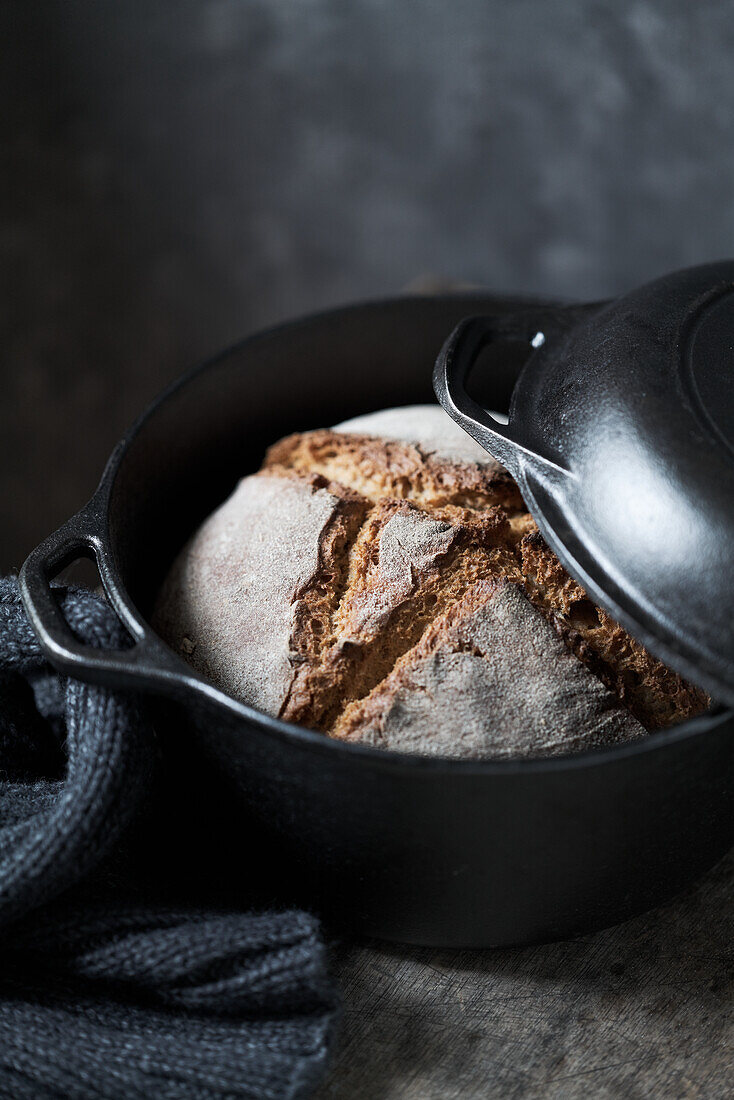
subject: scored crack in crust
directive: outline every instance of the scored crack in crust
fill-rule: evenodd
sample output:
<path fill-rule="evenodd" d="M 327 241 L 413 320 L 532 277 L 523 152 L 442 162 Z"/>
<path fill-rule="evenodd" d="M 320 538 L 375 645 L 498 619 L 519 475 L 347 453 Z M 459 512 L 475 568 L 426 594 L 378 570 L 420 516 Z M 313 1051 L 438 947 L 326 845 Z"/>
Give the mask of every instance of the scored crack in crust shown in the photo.
<path fill-rule="evenodd" d="M 379 689 L 346 708 L 332 733 L 346 740 L 362 740 L 377 746 L 461 757 L 488 755 L 498 758 L 532 755 L 554 755 L 636 739 L 641 733 L 637 722 L 606 688 L 585 669 L 541 615 L 532 614 L 520 587 L 505 580 L 482 580 L 473 585 L 427 629 L 419 643 L 400 659 Z M 519 667 L 522 671 L 522 690 L 516 690 Z"/>
<path fill-rule="evenodd" d="M 233 695 L 272 714 L 342 738 L 453 755 L 548 754 L 633 737 L 703 711 L 709 698 L 651 656 L 602 610 L 594 606 L 543 541 L 510 475 L 449 421 L 440 408 L 416 407 L 373 414 L 331 429 L 291 435 L 270 447 L 260 473 L 244 478 L 231 498 L 209 518 L 177 559 L 161 591 L 153 620 L 158 630 L 187 660 Z M 461 736 L 445 712 L 448 699 L 470 693 L 473 703 L 456 709 L 471 732 Z M 484 650 L 469 655 L 455 640 L 468 637 L 468 622 L 482 634 Z M 515 731 L 501 746 L 492 732 L 492 711 Z M 568 720 L 552 703 L 553 683 Z M 536 710 L 516 701 L 524 694 Z M 483 712 L 484 750 L 478 732 Z"/>
<path fill-rule="evenodd" d="M 365 695 L 388 675 L 399 656 L 416 644 L 431 621 L 462 594 L 468 584 L 482 577 L 501 575 L 512 566 L 512 556 L 503 544 L 508 524 L 495 509 L 476 522 L 463 523 L 447 509 L 429 516 L 408 501 L 381 501 L 369 510 L 360 531 L 348 552 L 346 586 L 333 596 L 330 629 L 321 635 L 308 660 L 300 666 L 279 715 L 329 732 L 346 704 Z"/>

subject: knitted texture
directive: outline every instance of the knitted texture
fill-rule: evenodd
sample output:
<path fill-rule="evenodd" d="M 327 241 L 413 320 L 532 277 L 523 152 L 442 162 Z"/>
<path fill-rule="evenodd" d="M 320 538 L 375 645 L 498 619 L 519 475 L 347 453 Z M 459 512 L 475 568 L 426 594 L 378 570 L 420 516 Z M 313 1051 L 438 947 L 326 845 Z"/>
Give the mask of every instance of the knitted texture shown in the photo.
<path fill-rule="evenodd" d="M 130 837 L 151 825 L 144 808 L 154 798 L 158 751 L 152 729 L 136 698 L 56 677 L 47 666 L 21 604 L 15 579 L 0 579 L 0 1098 L 95 1098 L 288 1098 L 308 1095 L 323 1075 L 334 1016 L 334 997 L 326 972 L 325 952 L 314 919 L 300 910 L 244 912 L 165 902 L 165 863 L 155 867 L 155 892 L 144 874 L 135 878 L 136 854 Z M 76 636 L 93 646 L 121 648 L 127 641 L 111 610 L 87 591 L 56 589 L 66 618 Z"/>

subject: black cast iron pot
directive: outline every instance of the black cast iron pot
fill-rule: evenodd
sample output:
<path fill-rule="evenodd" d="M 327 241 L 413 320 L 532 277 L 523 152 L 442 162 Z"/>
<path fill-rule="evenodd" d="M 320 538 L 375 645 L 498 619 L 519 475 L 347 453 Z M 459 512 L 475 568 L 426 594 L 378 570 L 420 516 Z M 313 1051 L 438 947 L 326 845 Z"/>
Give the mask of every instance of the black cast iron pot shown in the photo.
<path fill-rule="evenodd" d="M 464 316 L 533 309 L 533 303 L 465 295 L 394 300 L 336 310 L 256 335 L 185 378 L 159 397 L 116 448 L 92 502 L 29 556 L 21 575 L 23 598 L 49 658 L 59 670 L 92 682 L 147 692 L 154 702 L 157 724 L 172 753 L 190 742 L 218 763 L 224 790 L 236 798 L 243 832 L 229 843 L 252 848 L 251 819 L 259 821 L 258 843 L 292 869 L 300 898 L 350 930 L 398 941 L 441 946 L 483 946 L 527 943 L 567 937 L 612 924 L 666 900 L 713 864 L 733 844 L 734 719 L 723 709 L 630 745 L 548 761 L 470 762 L 411 757 L 329 740 L 320 734 L 272 719 L 231 699 L 202 679 L 166 647 L 147 623 L 155 593 L 175 553 L 204 517 L 226 497 L 242 475 L 257 468 L 267 444 L 289 432 L 327 425 L 381 407 L 432 401 L 431 367 L 446 336 Z M 60 615 L 48 581 L 74 558 L 94 556 L 108 597 L 135 642 L 129 650 L 113 653 L 89 649 L 74 640 Z M 514 347 L 491 348 L 478 398 L 489 408 L 506 409 L 522 362 Z"/>

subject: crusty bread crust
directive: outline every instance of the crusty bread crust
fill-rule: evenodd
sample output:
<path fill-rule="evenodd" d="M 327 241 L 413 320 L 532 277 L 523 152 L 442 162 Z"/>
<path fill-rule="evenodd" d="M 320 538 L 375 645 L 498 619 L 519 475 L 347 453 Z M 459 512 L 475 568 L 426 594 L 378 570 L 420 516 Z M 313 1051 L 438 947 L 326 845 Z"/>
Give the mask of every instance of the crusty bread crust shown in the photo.
<path fill-rule="evenodd" d="M 641 725 L 573 655 L 543 617 L 530 605 L 519 586 L 505 580 L 476 582 L 426 630 L 419 643 L 399 660 L 379 688 L 346 708 L 332 734 L 386 748 L 457 757 L 489 755 L 497 759 L 530 755 L 550 756 L 632 740 L 645 735 Z"/>
<path fill-rule="evenodd" d="M 456 535 L 450 568 L 447 561 L 428 586 L 435 600 L 428 618 L 417 609 L 428 596 L 423 578 L 404 607 L 410 630 L 404 628 L 399 614 L 384 622 L 383 656 L 368 676 L 364 670 L 355 683 L 349 667 L 335 690 L 341 700 L 330 707 L 324 729 L 332 729 L 338 707 L 364 695 L 364 687 L 383 673 L 409 646 L 402 648 L 403 639 L 414 644 L 417 635 L 479 577 L 502 577 L 516 583 L 562 638 L 567 646 L 614 694 L 649 731 L 701 713 L 710 703 L 707 695 L 654 658 L 604 611 L 594 606 L 544 542 L 510 475 L 497 463 L 473 464 L 452 462 L 434 454 L 426 456 L 417 444 L 324 430 L 288 436 L 269 449 L 264 466 L 273 473 L 319 474 L 352 490 L 374 505 L 354 549 L 355 560 L 360 561 L 366 547 L 379 547 L 375 516 L 404 500 L 428 517 L 455 524 Z M 384 583 L 374 573 L 361 578 L 355 565 L 345 596 L 347 606 L 355 594 L 353 587 L 362 583 L 375 600 Z M 307 712 L 299 709 L 297 721 L 309 721 Z"/>
<path fill-rule="evenodd" d="M 233 695 L 274 715 L 343 738 L 415 751 L 474 756 L 546 755 L 634 737 L 702 712 L 709 698 L 653 658 L 603 611 L 595 607 L 543 541 L 509 473 L 467 440 L 439 410 L 425 407 L 365 417 L 351 425 L 288 436 L 271 447 L 260 472 L 244 479 L 231 499 L 209 518 L 180 555 L 160 593 L 154 619 L 158 631 L 191 662 Z"/>
<path fill-rule="evenodd" d="M 535 529 L 522 539 L 519 546 L 524 589 L 530 600 L 538 607 L 557 630 L 570 650 L 606 684 L 648 730 L 662 728 L 700 713 L 708 707 L 710 700 L 704 691 L 690 684 L 651 655 L 602 609 L 595 606 L 587 597 L 583 589 L 572 579 Z"/>
<path fill-rule="evenodd" d="M 417 445 L 402 442 L 321 430 L 287 437 L 271 447 L 266 456 L 265 467 L 280 467 L 305 473 L 317 472 L 332 481 L 349 486 L 373 502 L 385 499 L 411 500 L 427 508 L 438 508 L 448 505 L 480 510 L 487 505 L 498 506 L 517 513 L 526 511 L 517 486 L 507 471 L 496 462 L 469 465 L 424 455 Z"/>
<path fill-rule="evenodd" d="M 508 525 L 495 510 L 473 524 L 463 524 L 456 515 L 450 523 L 445 512 L 430 516 L 410 502 L 387 500 L 372 506 L 348 553 L 346 586 L 333 602 L 329 628 L 322 633 L 297 683 L 298 691 L 292 691 L 280 712 L 282 718 L 331 732 L 346 704 L 367 694 L 387 676 L 400 656 L 416 645 L 431 622 L 462 595 L 468 585 L 481 578 L 504 575 L 513 562 L 504 542 Z"/>

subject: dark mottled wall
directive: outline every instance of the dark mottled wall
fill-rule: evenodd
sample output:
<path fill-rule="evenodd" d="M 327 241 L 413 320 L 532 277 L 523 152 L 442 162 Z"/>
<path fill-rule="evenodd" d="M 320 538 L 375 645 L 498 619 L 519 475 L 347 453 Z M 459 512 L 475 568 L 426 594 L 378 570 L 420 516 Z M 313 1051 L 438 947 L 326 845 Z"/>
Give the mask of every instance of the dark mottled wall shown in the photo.
<path fill-rule="evenodd" d="M 83 502 L 116 436 L 156 390 L 183 367 L 256 326 L 281 317 L 352 298 L 390 293 L 426 276 L 482 282 L 494 288 L 586 297 L 611 293 L 666 269 L 734 253 L 734 10 L 731 3 L 654 0 L 572 3 L 536 0 L 31 0 L 6 0 L 0 7 L 2 113 L 0 258 L 2 363 L 0 568 L 19 564 L 28 547 Z"/>

